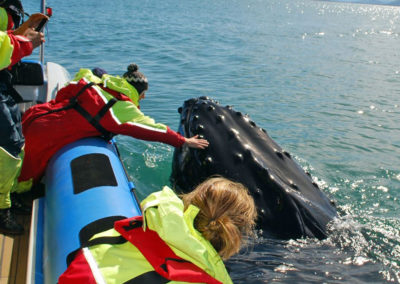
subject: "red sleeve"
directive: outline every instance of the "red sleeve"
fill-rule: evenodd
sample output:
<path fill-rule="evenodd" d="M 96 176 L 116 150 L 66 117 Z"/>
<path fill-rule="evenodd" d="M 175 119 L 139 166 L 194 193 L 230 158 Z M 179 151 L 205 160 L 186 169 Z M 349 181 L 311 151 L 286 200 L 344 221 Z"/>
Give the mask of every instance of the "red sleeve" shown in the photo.
<path fill-rule="evenodd" d="M 174 147 L 181 147 L 185 142 L 185 137 L 167 127 L 167 131 L 156 131 L 151 129 L 147 129 L 130 123 L 124 123 L 117 126 L 111 127 L 107 129 L 116 134 L 120 134 L 130 136 L 134 138 L 149 141 L 153 141 L 168 144 Z M 105 124 L 102 125 L 105 126 Z"/>
<path fill-rule="evenodd" d="M 26 37 L 18 35 L 14 35 L 11 31 L 8 31 L 8 35 L 10 39 L 13 46 L 13 51 L 11 59 L 11 64 L 8 66 L 10 67 L 20 61 L 22 58 L 31 54 L 33 50 L 33 46 L 31 41 L 29 41 Z"/>
<path fill-rule="evenodd" d="M 185 137 L 184 137 L 180 134 L 172 130 L 167 126 L 167 132 L 165 136 L 166 136 L 165 143 L 169 144 L 175 147 L 181 147 L 185 142 Z M 162 140 L 161 142 L 163 142 Z"/>
<path fill-rule="evenodd" d="M 145 129 L 141 127 L 130 125 L 130 130 L 128 135 L 135 138 L 150 141 L 154 141 L 163 143 L 168 144 L 174 147 L 180 147 L 185 143 L 185 139 L 183 136 L 176 132 L 172 130 L 167 126 L 167 130 L 166 132 L 162 132 L 154 131 L 149 129 Z"/>

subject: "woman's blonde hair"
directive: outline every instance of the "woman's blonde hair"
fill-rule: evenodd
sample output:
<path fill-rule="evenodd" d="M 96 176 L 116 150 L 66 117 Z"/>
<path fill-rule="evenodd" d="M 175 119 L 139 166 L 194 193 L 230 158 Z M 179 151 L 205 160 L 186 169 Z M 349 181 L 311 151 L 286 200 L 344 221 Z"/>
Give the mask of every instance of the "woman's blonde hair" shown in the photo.
<path fill-rule="evenodd" d="M 218 252 L 221 257 L 226 260 L 239 251 L 243 242 L 243 238 L 252 234 L 254 227 L 257 213 L 253 198 L 250 196 L 246 187 L 240 183 L 234 182 L 222 177 L 212 177 L 201 183 L 191 193 L 181 195 L 184 203 L 185 209 L 191 204 L 201 209 L 194 221 L 194 225 L 197 230 L 202 233 L 203 237 L 208 240 Z"/>

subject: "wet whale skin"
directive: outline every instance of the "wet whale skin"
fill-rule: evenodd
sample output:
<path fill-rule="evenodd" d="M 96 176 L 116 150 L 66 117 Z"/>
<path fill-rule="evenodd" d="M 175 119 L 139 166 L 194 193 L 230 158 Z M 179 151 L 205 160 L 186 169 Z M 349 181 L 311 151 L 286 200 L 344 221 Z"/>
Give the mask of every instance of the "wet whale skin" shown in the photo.
<path fill-rule="evenodd" d="M 321 239 L 328 237 L 327 224 L 338 215 L 335 206 L 312 179 L 293 159 L 290 154 L 282 149 L 268 134 L 246 115 L 234 110 L 231 106 L 221 106 L 218 102 L 207 97 L 187 99 L 179 110 L 180 115 L 179 132 L 186 137 L 191 137 L 198 134 L 210 142 L 209 148 L 202 150 L 195 149 L 184 146 L 175 149 L 172 165 L 171 182 L 176 191 L 183 193 L 190 191 L 198 184 L 210 176 L 219 175 L 243 183 L 249 190 L 255 201 L 258 211 L 257 225 L 263 232 L 276 237 L 287 239 L 291 238 L 314 237 Z"/>

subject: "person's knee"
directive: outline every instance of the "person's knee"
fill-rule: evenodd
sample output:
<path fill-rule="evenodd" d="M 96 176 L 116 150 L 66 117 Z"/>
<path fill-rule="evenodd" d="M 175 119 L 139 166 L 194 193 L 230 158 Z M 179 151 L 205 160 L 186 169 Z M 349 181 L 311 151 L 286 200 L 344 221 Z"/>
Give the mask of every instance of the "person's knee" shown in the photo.
<path fill-rule="evenodd" d="M 17 178 L 21 169 L 22 161 L 21 157 L 15 157 L 8 152 L 4 148 L 0 147 L 0 170 L 2 174 L 0 176 L 0 194 L 9 194 L 17 181 Z M 0 206 L 1 209 L 1 203 Z"/>

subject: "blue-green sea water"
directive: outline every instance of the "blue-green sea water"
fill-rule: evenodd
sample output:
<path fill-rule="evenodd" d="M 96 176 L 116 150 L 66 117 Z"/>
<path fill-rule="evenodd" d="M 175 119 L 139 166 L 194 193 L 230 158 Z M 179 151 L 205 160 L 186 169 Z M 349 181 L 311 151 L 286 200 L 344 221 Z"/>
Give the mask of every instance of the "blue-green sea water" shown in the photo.
<path fill-rule="evenodd" d="M 304 239 L 287 241 L 259 238 L 237 256 L 227 262 L 234 283 L 373 283 L 400 282 L 400 12 L 399 1 L 375 1 L 384 5 L 304 0 L 184 0 L 156 0 L 70 1 L 48 0 L 54 11 L 47 30 L 46 60 L 61 63 L 72 75 L 80 68 L 102 67 L 112 74 L 122 74 L 129 63 L 136 62 L 150 81 L 149 91 L 141 106 L 143 112 L 177 130 L 179 119 L 177 109 L 186 99 L 206 95 L 249 115 L 260 126 L 268 130 L 269 135 L 286 150 L 291 153 L 302 167 L 310 172 L 325 193 L 336 202 L 341 218 L 332 225 L 332 234 L 325 240 Z M 136 140 L 128 137 L 116 137 L 130 178 L 135 182 L 140 198 L 169 184 L 173 148 L 167 145 Z M 25 0 L 26 11 L 31 13 L 38 10 L 39 4 L 32 0 Z"/>

